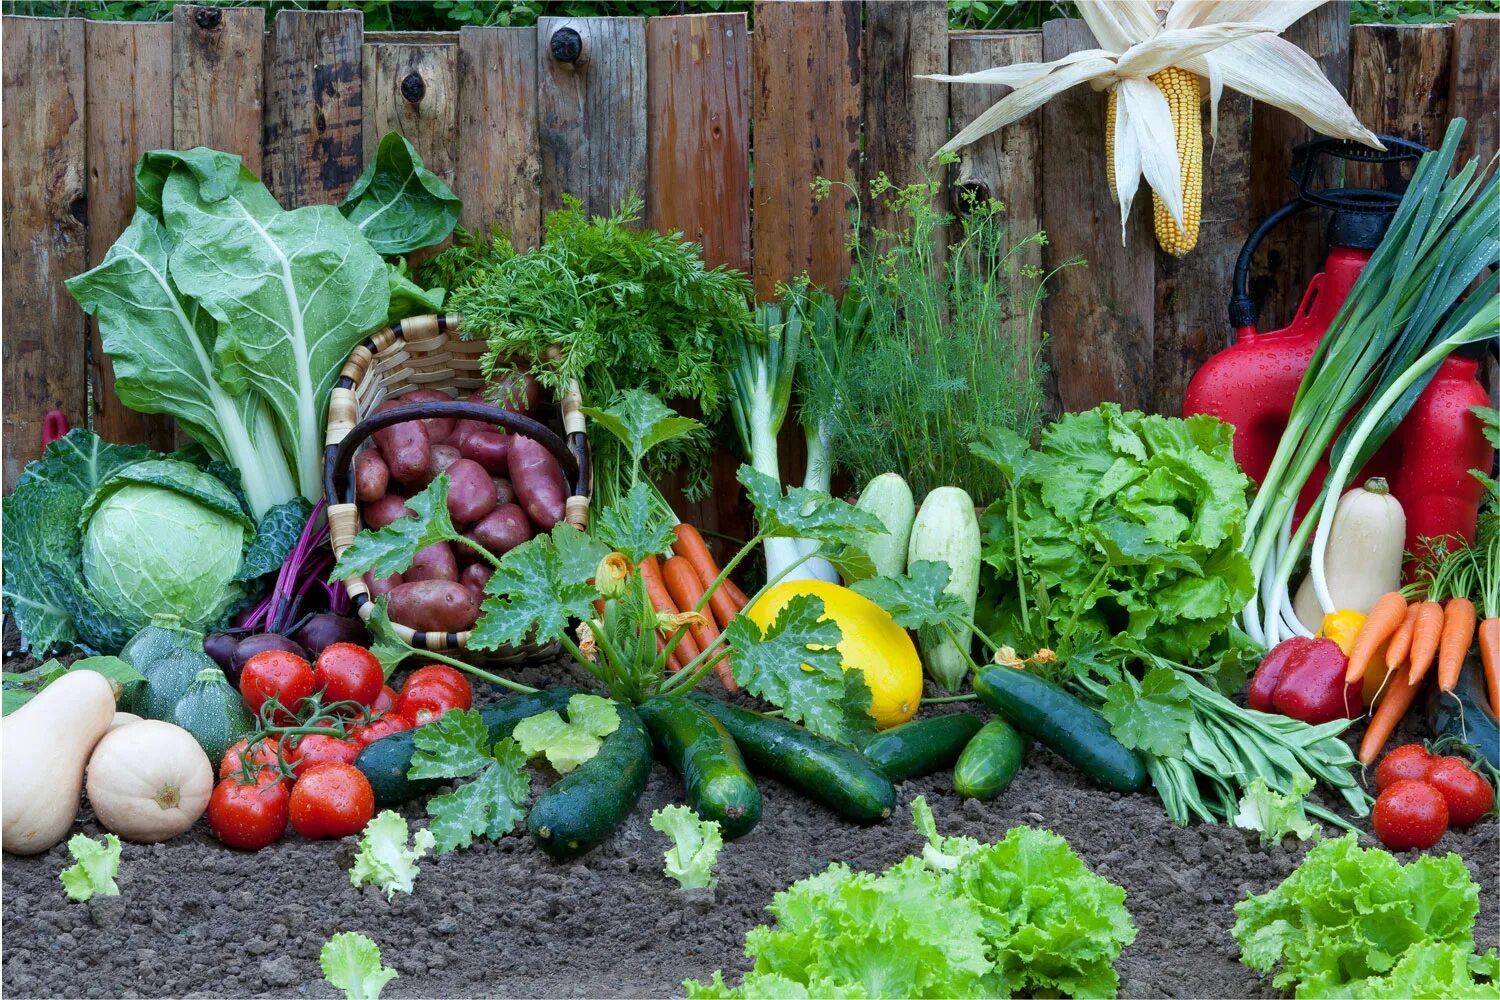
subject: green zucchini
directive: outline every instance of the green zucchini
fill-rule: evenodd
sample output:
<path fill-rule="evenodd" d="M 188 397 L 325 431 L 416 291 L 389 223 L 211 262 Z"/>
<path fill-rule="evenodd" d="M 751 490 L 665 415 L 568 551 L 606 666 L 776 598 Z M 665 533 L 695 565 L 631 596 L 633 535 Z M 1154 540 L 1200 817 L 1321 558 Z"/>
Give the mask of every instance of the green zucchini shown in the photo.
<path fill-rule="evenodd" d="M 867 741 L 863 748 L 863 755 L 892 781 L 900 781 L 933 773 L 951 766 L 982 725 L 977 717 L 968 713 L 956 713 L 906 723 L 879 733 Z"/>
<path fill-rule="evenodd" d="M 735 743 L 723 725 L 701 706 L 684 698 L 668 696 L 650 699 L 637 708 L 660 752 L 681 775 L 689 803 L 701 818 L 718 822 L 726 839 L 741 836 L 754 827 L 760 816 L 762 805 L 761 795 Z"/>
<path fill-rule="evenodd" d="M 427 793 L 444 783 L 443 779 L 408 779 L 407 774 L 415 750 L 414 743 L 415 729 L 390 734 L 370 744 L 359 753 L 354 764 L 370 782 L 377 806 L 397 805 Z M 521 720 L 543 712 L 564 710 L 570 697 L 581 692 L 572 688 L 555 688 L 509 698 L 480 712 L 492 743 L 510 736 L 516 724 Z"/>
<path fill-rule="evenodd" d="M 245 706 L 241 695 L 230 686 L 221 669 L 216 664 L 202 669 L 174 708 L 173 716 L 175 723 L 194 737 L 216 767 L 232 744 L 251 735 L 256 730 L 256 721 Z"/>
<path fill-rule="evenodd" d="M 621 720 L 618 728 L 606 738 L 595 756 L 540 794 L 527 816 L 528 831 L 537 846 L 555 860 L 566 860 L 586 852 L 605 840 L 632 810 L 646 787 L 652 761 L 650 738 L 637 712 L 627 704 L 615 702 Z"/>
<path fill-rule="evenodd" d="M 969 742 L 960 755 L 953 771 L 953 784 L 955 792 L 962 797 L 986 800 L 994 798 L 1006 789 L 1018 773 L 1031 744 L 1031 738 L 1018 731 L 1004 719 L 996 718 L 987 723 Z"/>
<path fill-rule="evenodd" d="M 1140 791 L 1146 785 L 1147 775 L 1141 759 L 1113 737 L 1108 722 L 1098 713 L 1059 687 L 1024 670 L 1005 667 L 990 667 L 976 673 L 973 689 L 987 705 L 1013 725 L 1042 743 L 1083 772 L 1088 779 L 1101 787 L 1122 792 Z"/>
<path fill-rule="evenodd" d="M 972 622 L 976 608 L 981 557 L 981 538 L 974 501 L 965 491 L 957 487 L 946 486 L 931 490 L 923 500 L 912 525 L 908 546 L 908 567 L 920 561 L 945 562 L 951 573 L 945 591 L 964 600 L 965 619 Z M 970 654 L 972 639 L 968 630 L 958 629 L 953 636 L 943 629 L 923 628 L 917 633 L 923 661 L 928 675 L 946 690 L 956 690 L 974 666 Z"/>
<path fill-rule="evenodd" d="M 1427 721 L 1430 735 L 1435 741 L 1450 737 L 1457 744 L 1451 752 L 1460 752 L 1469 758 L 1486 761 L 1491 767 L 1500 768 L 1500 727 L 1497 723 L 1496 707 L 1489 705 L 1480 656 L 1475 648 L 1469 653 L 1453 692 L 1445 695 L 1432 686 L 1427 708 Z"/>
<path fill-rule="evenodd" d="M 909 540 L 916 511 L 913 495 L 909 486 L 898 473 L 888 472 L 873 478 L 861 493 L 855 505 L 859 509 L 875 515 L 883 524 L 885 532 L 869 539 L 863 546 L 870 556 L 878 574 L 884 576 L 901 576 L 906 570 Z"/>
<path fill-rule="evenodd" d="M 873 823 L 888 817 L 895 807 L 895 793 L 891 782 L 857 751 L 812 733 L 788 721 L 733 706 L 704 695 L 695 694 L 690 696 L 723 724 L 753 770 L 771 776 L 823 804 L 845 818 L 862 823 Z"/>

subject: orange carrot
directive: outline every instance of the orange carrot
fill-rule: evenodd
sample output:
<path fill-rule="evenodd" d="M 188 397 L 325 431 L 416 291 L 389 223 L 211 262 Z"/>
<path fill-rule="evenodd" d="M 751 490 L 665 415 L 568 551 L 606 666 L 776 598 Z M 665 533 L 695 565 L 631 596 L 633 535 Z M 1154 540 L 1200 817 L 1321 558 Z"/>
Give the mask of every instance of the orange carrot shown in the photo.
<path fill-rule="evenodd" d="M 701 535 L 693 525 L 679 523 L 674 529 L 677 538 L 672 547 L 677 556 L 686 559 L 693 569 L 700 583 L 700 589 L 705 589 L 714 583 L 721 571 Z M 726 627 L 738 611 L 725 585 L 719 585 L 711 595 L 708 608 L 720 628 Z"/>
<path fill-rule="evenodd" d="M 1414 602 L 1408 605 L 1403 622 L 1392 635 L 1386 651 L 1385 662 L 1388 670 L 1395 670 L 1406 662 L 1410 649 L 1413 629 L 1421 602 Z"/>
<path fill-rule="evenodd" d="M 1437 657 L 1437 674 L 1440 691 L 1451 692 L 1457 684 L 1463 664 L 1474 638 L 1477 617 L 1475 607 L 1468 598 L 1455 597 L 1449 600 L 1444 612 L 1444 622 Z"/>
<path fill-rule="evenodd" d="M 1407 682 L 1408 668 L 1402 667 L 1390 676 L 1385 691 L 1373 713 L 1368 727 L 1361 742 L 1358 758 L 1363 765 L 1368 766 L 1374 761 L 1416 696 L 1417 687 Z"/>
<path fill-rule="evenodd" d="M 640 566 L 641 575 L 646 584 L 648 597 L 654 609 L 658 612 L 675 615 L 680 613 L 672 599 L 663 580 L 661 569 L 658 561 L 655 556 L 644 559 Z M 696 658 L 701 650 L 689 632 L 683 632 L 674 651 L 680 655 L 682 663 L 686 664 Z"/>
<path fill-rule="evenodd" d="M 749 598 L 730 578 L 726 578 L 724 582 L 723 587 L 728 593 L 733 603 L 737 610 L 745 608 L 749 603 Z"/>
<path fill-rule="evenodd" d="M 1435 658 L 1442 634 L 1444 614 L 1442 605 L 1435 601 L 1423 601 L 1420 607 L 1414 628 L 1410 658 L 1409 685 L 1415 686 L 1422 680 Z"/>
<path fill-rule="evenodd" d="M 1346 674 L 1346 682 L 1351 683 L 1361 680 L 1370 661 L 1381 644 L 1402 624 L 1406 611 L 1406 601 L 1399 592 L 1392 591 L 1381 596 L 1372 608 L 1357 636 L 1350 656 Z"/>
<path fill-rule="evenodd" d="M 1478 632 L 1479 644 L 1492 712 L 1500 712 L 1500 617 L 1488 617 L 1479 627 Z"/>
<path fill-rule="evenodd" d="M 668 559 L 663 566 L 662 572 L 669 594 L 680 607 L 692 608 L 701 600 L 704 588 L 691 562 L 682 556 L 675 556 Z M 719 636 L 719 629 L 706 617 L 704 623 L 689 626 L 692 636 L 701 649 L 708 649 Z M 715 670 L 726 689 L 733 693 L 739 690 L 731 672 L 729 660 L 725 658 L 716 661 Z"/>

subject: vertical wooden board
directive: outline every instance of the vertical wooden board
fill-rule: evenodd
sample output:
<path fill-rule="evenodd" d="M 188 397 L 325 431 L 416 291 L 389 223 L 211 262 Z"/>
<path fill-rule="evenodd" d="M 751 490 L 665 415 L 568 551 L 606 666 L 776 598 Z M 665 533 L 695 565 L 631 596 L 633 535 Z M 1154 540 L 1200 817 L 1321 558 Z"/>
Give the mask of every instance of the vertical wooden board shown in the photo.
<path fill-rule="evenodd" d="M 1154 249 L 1149 188 L 1142 182 L 1122 247 L 1119 208 L 1110 199 L 1106 172 L 1104 139 L 1105 95 L 1078 86 L 1050 100 L 1041 110 L 1041 157 L 1042 227 L 1048 233 L 1050 267 L 1075 254 L 1084 255 L 1089 266 L 1067 268 L 1052 278 L 1043 313 L 1052 344 L 1061 404 L 1066 411 L 1086 409 L 1110 399 L 1127 408 L 1149 409 L 1153 403 Z M 1058 19 L 1043 25 L 1043 57 L 1047 62 L 1095 45 L 1093 36 L 1081 19 Z"/>
<path fill-rule="evenodd" d="M 754 185 L 752 225 L 756 295 L 766 300 L 774 296 L 776 284 L 808 272 L 815 283 L 839 293 L 851 265 L 845 244 L 849 235 L 848 199 L 840 189 L 820 203 L 810 189 L 820 176 L 839 183 L 858 181 L 861 104 L 861 4 L 838 0 L 825 3 L 758 2 L 754 9 L 755 28 L 752 36 Z"/>
<path fill-rule="evenodd" d="M 913 0 L 905 3 L 871 3 L 865 7 L 862 62 L 864 138 L 863 177 L 866 184 L 882 173 L 900 186 L 921 181 L 934 170 L 927 161 L 947 139 L 951 86 L 940 82 L 917 79 L 917 74 L 948 73 L 949 57 L 946 5 L 942 0 Z M 887 229 L 893 220 L 890 212 L 878 198 L 867 205 L 866 222 Z"/>
<path fill-rule="evenodd" d="M 365 43 L 362 54 L 363 149 L 372 157 L 385 133 L 398 131 L 417 149 L 426 167 L 452 186 L 456 183 L 458 159 L 458 56 L 456 44 Z"/>
<path fill-rule="evenodd" d="M 647 187 L 646 75 L 645 23 L 643 18 L 542 18 L 537 23 L 539 128 L 542 171 L 542 204 L 545 212 L 562 207 L 564 193 L 578 197 L 591 214 L 609 214 L 632 193 L 643 198 Z"/>
<path fill-rule="evenodd" d="M 1263 241 L 1251 269 L 1251 293 L 1260 307 L 1259 329 L 1280 329 L 1290 321 L 1308 282 L 1320 268 L 1325 256 L 1324 235 L 1326 216 L 1318 212 L 1304 212 L 1284 222 Z M 1293 146 L 1314 137 L 1314 132 L 1288 112 L 1261 103 L 1252 106 L 1250 219 L 1254 226 L 1295 195 L 1295 190 L 1288 178 Z M 1308 53 L 1318 63 L 1333 86 L 1347 96 L 1349 85 L 1349 0 L 1333 0 L 1297 20 L 1282 36 Z M 1315 186 L 1336 187 L 1341 181 L 1333 168 L 1327 168 L 1314 178 Z"/>
<path fill-rule="evenodd" d="M 85 23 L 85 73 L 88 98 L 87 145 L 89 226 L 87 236 L 88 266 L 96 266 L 129 223 L 135 207 L 134 172 L 137 159 L 147 150 L 172 147 L 172 24 L 89 21 Z M 112 362 L 102 348 L 97 322 L 90 319 L 92 428 L 108 441 L 123 443 L 143 442 L 162 450 L 170 450 L 174 437 L 173 423 L 168 416 L 140 414 L 123 405 L 115 394 Z"/>
<path fill-rule="evenodd" d="M 540 154 L 537 109 L 537 48 L 535 27 L 513 28 L 463 27 L 459 43 L 459 176 L 464 179 L 459 191 L 464 203 L 462 221 L 467 227 L 501 226 L 519 248 L 537 246 L 541 236 Z"/>
<path fill-rule="evenodd" d="M 338 203 L 363 168 L 362 15 L 357 11 L 318 12 L 283 10 L 278 13 L 267 45 L 265 135 L 265 183 L 280 203 L 290 209 L 306 205 Z"/>
<path fill-rule="evenodd" d="M 1432 147 L 1440 144 L 1448 122 L 1448 97 L 1452 32 L 1448 25 L 1355 25 L 1350 32 L 1350 104 L 1360 121 L 1375 132 L 1395 135 Z M 1411 176 L 1411 164 L 1355 164 L 1347 166 L 1345 180 L 1351 186 L 1398 189 Z"/>
<path fill-rule="evenodd" d="M 1202 109 L 1205 149 L 1200 237 L 1195 248 L 1180 259 L 1158 251 L 1155 258 L 1155 306 L 1153 348 L 1154 362 L 1152 408 L 1160 414 L 1180 416 L 1184 393 L 1191 378 L 1207 359 L 1233 342 L 1226 311 L 1236 260 L 1251 227 L 1249 215 L 1251 98 L 1226 89 L 1219 103 L 1217 143 L 1209 137 L 1209 110 L 1206 101 Z M 1138 211 L 1147 207 L 1144 202 L 1137 204 Z"/>
<path fill-rule="evenodd" d="M 0 265 L 3 269 L 3 331 L 3 490 L 9 492 L 26 463 L 40 455 L 44 414 L 53 409 L 62 411 L 74 427 L 86 425 L 88 323 L 62 282 L 86 268 L 86 124 L 83 20 L 5 17 L 3 25 L 3 120 L 0 125 L 4 148 L 3 233 L 0 237 Z"/>
<path fill-rule="evenodd" d="M 1467 121 L 1466 132 L 1460 148 L 1459 163 L 1477 156 L 1483 164 L 1494 155 L 1500 142 L 1500 52 L 1500 14 L 1461 15 L 1453 22 L 1449 86 L 1449 112 L 1452 117 L 1464 117 Z"/>
<path fill-rule="evenodd" d="M 248 169 L 259 175 L 263 164 L 264 9 L 255 7 L 211 7 L 184 5 L 173 8 L 172 76 L 171 101 L 173 129 L 171 145 L 182 150 L 201 145 L 240 155 Z"/>
<path fill-rule="evenodd" d="M 748 31 L 744 14 L 709 14 L 650 18 L 646 24 L 649 158 L 647 222 L 658 231 L 681 230 L 687 239 L 703 244 L 706 262 L 750 271 L 749 90 Z"/>

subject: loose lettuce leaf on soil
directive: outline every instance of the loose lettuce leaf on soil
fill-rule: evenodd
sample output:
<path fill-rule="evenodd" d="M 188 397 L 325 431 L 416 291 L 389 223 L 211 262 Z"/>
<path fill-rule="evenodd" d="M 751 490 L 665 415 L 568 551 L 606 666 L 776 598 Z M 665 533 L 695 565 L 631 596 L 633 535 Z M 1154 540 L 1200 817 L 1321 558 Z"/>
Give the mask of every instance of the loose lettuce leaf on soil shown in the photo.
<path fill-rule="evenodd" d="M 119 869 L 122 849 L 120 839 L 115 834 L 106 834 L 103 843 L 95 841 L 81 832 L 70 838 L 66 847 L 76 863 L 60 872 L 60 877 L 68 898 L 76 902 L 85 902 L 97 895 L 104 896 L 116 896 L 120 894 L 115 879 Z"/>
<path fill-rule="evenodd" d="M 710 888 L 717 883 L 712 876 L 712 869 L 723 846 L 721 829 L 716 821 L 700 819 L 690 808 L 680 805 L 669 805 L 654 811 L 649 819 L 651 827 L 669 838 L 673 844 L 664 854 L 664 873 L 676 881 L 682 889 Z"/>
<path fill-rule="evenodd" d="M 334 987 L 343 991 L 347 1000 L 377 1000 L 385 985 L 398 976 L 397 970 L 382 965 L 379 946 L 372 940 L 362 934 L 351 932 L 340 932 L 331 937 L 321 949 L 319 961 L 324 978 Z"/>
<path fill-rule="evenodd" d="M 427 169 L 415 148 L 399 133 L 392 131 L 383 136 L 376 152 L 339 206 L 339 211 L 361 231 L 375 251 L 384 256 L 398 256 L 439 243 L 449 235 L 458 221 L 462 202 L 440 178 Z"/>
<path fill-rule="evenodd" d="M 408 846 L 408 824 L 405 818 L 390 810 L 383 810 L 365 826 L 350 873 L 351 883 L 356 887 L 367 884 L 375 886 L 385 892 L 389 900 L 396 892 L 411 893 L 419 870 L 417 863 L 436 843 L 431 830 L 418 830 Z"/>
<path fill-rule="evenodd" d="M 566 721 L 557 711 L 547 711 L 524 719 L 515 726 L 513 737 L 528 759 L 543 754 L 559 774 L 568 773 L 594 757 L 602 746 L 603 739 L 619 727 L 619 711 L 610 700 L 596 695 L 576 694 L 568 700 Z"/>
<path fill-rule="evenodd" d="M 1304 797 L 1314 786 L 1313 780 L 1304 775 L 1294 781 L 1291 796 L 1272 790 L 1263 777 L 1256 777 L 1240 800 L 1240 808 L 1232 822 L 1240 828 L 1259 832 L 1262 847 L 1281 841 L 1285 836 L 1294 836 L 1301 840 L 1316 839 L 1320 834 L 1321 828 L 1306 816 Z"/>

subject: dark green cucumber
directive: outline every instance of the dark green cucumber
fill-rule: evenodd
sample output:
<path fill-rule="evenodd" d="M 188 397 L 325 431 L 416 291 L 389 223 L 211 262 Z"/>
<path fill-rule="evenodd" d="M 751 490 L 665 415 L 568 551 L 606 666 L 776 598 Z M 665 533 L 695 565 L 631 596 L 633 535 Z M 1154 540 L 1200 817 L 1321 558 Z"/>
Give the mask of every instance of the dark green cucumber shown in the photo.
<path fill-rule="evenodd" d="M 977 717 L 968 713 L 955 713 L 907 723 L 878 733 L 866 742 L 862 751 L 865 757 L 893 782 L 930 774 L 951 766 L 982 725 Z"/>
<path fill-rule="evenodd" d="M 356 758 L 355 765 L 371 783 L 377 807 L 400 804 L 427 793 L 444 783 L 443 779 L 408 779 L 407 774 L 415 750 L 414 743 L 415 729 L 389 735 L 366 746 Z M 522 720 L 543 712 L 564 710 L 570 697 L 581 692 L 572 688 L 556 688 L 510 698 L 480 712 L 492 742 L 510 736 L 516 724 Z"/>
<path fill-rule="evenodd" d="M 762 805 L 761 796 L 736 744 L 722 724 L 700 705 L 683 698 L 670 696 L 650 699 L 637 708 L 659 750 L 682 778 L 689 803 L 701 818 L 718 822 L 726 839 L 741 836 L 754 827 L 760 816 Z"/>
<path fill-rule="evenodd" d="M 1427 712 L 1429 734 L 1434 741 L 1447 737 L 1470 748 L 1456 747 L 1449 751 L 1487 762 L 1491 767 L 1500 768 L 1500 728 L 1497 724 L 1497 707 L 1489 705 L 1480 656 L 1476 649 L 1470 651 L 1453 692 L 1444 695 L 1434 686 L 1429 697 Z"/>
<path fill-rule="evenodd" d="M 625 703 L 615 702 L 621 720 L 618 728 L 605 739 L 597 755 L 544 791 L 532 806 L 526 822 L 533 841 L 554 860 L 566 860 L 591 850 L 609 836 L 630 813 L 646 787 L 652 761 L 650 736 L 636 711 Z"/>
<path fill-rule="evenodd" d="M 754 771 L 771 776 L 834 810 L 841 816 L 859 823 L 874 823 L 889 816 L 895 805 L 895 791 L 890 781 L 857 751 L 812 733 L 791 722 L 730 705 L 706 695 L 690 695 L 722 723 Z"/>
<path fill-rule="evenodd" d="M 987 705 L 1021 731 L 1030 735 L 1079 769 L 1092 782 L 1104 788 L 1124 792 L 1140 791 L 1146 784 L 1147 774 L 1141 759 L 1113 737 L 1108 722 L 1098 713 L 1059 687 L 1024 670 L 1005 667 L 990 667 L 976 673 L 973 689 Z"/>
<path fill-rule="evenodd" d="M 955 792 L 965 798 L 989 800 L 1003 792 L 1017 775 L 1031 744 L 1031 738 L 1020 732 L 1004 719 L 996 718 L 985 725 L 969 742 L 960 755 L 953 771 L 953 784 Z"/>

